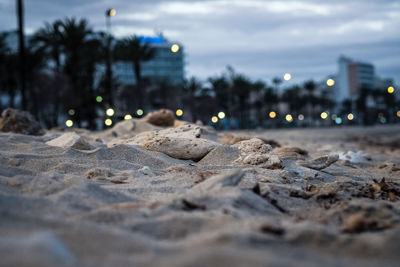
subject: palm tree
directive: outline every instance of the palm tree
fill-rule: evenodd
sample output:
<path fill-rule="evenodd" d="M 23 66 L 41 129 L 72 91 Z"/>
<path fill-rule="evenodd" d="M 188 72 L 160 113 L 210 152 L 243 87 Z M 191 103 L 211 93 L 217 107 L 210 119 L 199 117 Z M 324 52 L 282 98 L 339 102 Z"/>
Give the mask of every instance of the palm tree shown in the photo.
<path fill-rule="evenodd" d="M 141 73 L 142 62 L 150 60 L 155 56 L 155 49 L 148 44 L 141 41 L 136 35 L 122 39 L 118 42 L 115 49 L 115 55 L 117 60 L 128 61 L 132 63 L 136 80 L 137 93 L 138 95 L 140 108 L 144 108 L 144 100 L 146 96 L 146 93 L 143 87 L 143 81 Z"/>
<path fill-rule="evenodd" d="M 280 83 L 281 85 L 283 81 L 281 81 L 283 80 L 277 77 L 274 77 L 272 81 L 275 86 L 275 90 L 278 91 Z"/>
<path fill-rule="evenodd" d="M 50 24 L 46 22 L 44 27 L 35 32 L 31 40 L 32 45 L 37 47 L 45 51 L 50 57 L 54 62 L 54 69 L 57 73 L 61 71 L 61 63 L 60 59 L 61 55 L 61 29 L 62 21 L 58 20 Z"/>
<path fill-rule="evenodd" d="M 91 80 L 87 76 L 83 70 L 84 66 L 84 60 L 86 56 L 87 49 L 85 48 L 92 33 L 92 29 L 88 25 L 87 20 L 83 19 L 77 20 L 74 18 L 65 18 L 60 24 L 60 42 L 62 46 L 62 51 L 65 57 L 64 70 L 69 79 L 70 88 L 69 92 L 65 98 L 67 106 L 66 109 L 73 108 L 77 111 L 75 117 L 79 126 L 83 118 L 81 112 L 89 105 L 86 91 Z"/>
<path fill-rule="evenodd" d="M 18 87 L 18 72 L 17 74 L 18 66 L 18 54 L 13 52 L 8 46 L 6 42 L 7 37 L 9 33 L 1 33 L 0 36 L 0 92 L 6 93 L 9 97 L 9 101 L 8 106 L 13 107 L 15 106 L 15 97 L 16 91 Z"/>

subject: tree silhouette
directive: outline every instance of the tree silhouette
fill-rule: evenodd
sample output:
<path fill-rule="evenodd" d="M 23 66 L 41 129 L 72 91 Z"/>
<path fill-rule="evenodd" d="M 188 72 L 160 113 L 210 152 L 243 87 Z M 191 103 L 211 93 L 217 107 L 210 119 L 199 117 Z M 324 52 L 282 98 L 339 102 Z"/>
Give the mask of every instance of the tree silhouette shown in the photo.
<path fill-rule="evenodd" d="M 316 85 L 314 81 L 312 80 L 308 80 L 310 81 L 306 81 L 303 86 L 304 88 L 307 92 L 307 100 L 308 118 L 310 119 L 310 123 L 314 121 L 315 117 L 314 116 L 314 105 L 316 101 L 315 100 L 314 93 L 316 89 Z"/>

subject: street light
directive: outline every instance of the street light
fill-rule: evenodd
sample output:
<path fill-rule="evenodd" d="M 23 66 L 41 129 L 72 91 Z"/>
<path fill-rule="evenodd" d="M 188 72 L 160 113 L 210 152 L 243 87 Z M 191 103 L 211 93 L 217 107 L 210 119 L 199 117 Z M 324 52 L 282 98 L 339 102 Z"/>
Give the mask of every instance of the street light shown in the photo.
<path fill-rule="evenodd" d="M 107 10 L 105 14 L 106 18 L 107 36 L 107 47 L 106 54 L 107 52 L 106 59 L 106 81 L 105 85 L 108 99 L 108 104 L 112 106 L 113 105 L 112 92 L 112 62 L 111 47 L 112 43 L 111 30 L 111 17 L 115 16 L 116 14 L 116 10 L 111 8 Z"/>

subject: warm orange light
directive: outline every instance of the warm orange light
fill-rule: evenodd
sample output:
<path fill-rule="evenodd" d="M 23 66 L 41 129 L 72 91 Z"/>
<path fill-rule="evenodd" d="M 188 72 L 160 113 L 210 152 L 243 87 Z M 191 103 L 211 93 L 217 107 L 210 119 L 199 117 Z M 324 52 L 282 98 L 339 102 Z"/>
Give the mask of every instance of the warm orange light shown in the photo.
<path fill-rule="evenodd" d="M 285 118 L 287 120 L 285 121 L 292 122 L 293 120 L 293 118 L 291 114 L 287 114 Z"/>
<path fill-rule="evenodd" d="M 390 94 L 394 93 L 394 88 L 395 87 L 391 86 L 390 87 L 389 86 L 387 90 L 389 94 Z"/>
<path fill-rule="evenodd" d="M 276 117 L 276 112 L 272 111 L 269 113 L 269 117 L 273 119 L 274 118 Z"/>
<path fill-rule="evenodd" d="M 217 123 L 218 121 L 218 117 L 217 116 L 213 116 L 211 119 L 211 120 L 213 123 Z"/>

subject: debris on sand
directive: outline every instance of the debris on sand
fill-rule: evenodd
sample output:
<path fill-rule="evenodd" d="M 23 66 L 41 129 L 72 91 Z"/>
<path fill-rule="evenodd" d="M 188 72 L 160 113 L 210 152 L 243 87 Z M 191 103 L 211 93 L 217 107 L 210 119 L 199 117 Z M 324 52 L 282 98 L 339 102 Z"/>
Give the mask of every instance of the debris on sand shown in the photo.
<path fill-rule="evenodd" d="M 16 109 L 8 108 L 3 111 L 0 118 L 0 132 L 10 132 L 29 135 L 43 135 L 44 131 L 40 125 L 33 117 L 29 112 L 21 111 Z"/>
<path fill-rule="evenodd" d="M 266 144 L 261 140 L 257 138 L 252 138 L 252 139 L 239 142 L 232 146 L 238 148 L 240 152 L 240 157 L 234 162 L 244 164 L 255 165 L 262 168 L 271 169 L 278 169 L 283 168 L 283 164 L 281 160 L 280 160 L 278 156 L 272 153 L 272 147 Z"/>
<path fill-rule="evenodd" d="M 92 147 L 87 140 L 83 137 L 79 135 L 74 132 L 68 132 L 70 133 L 65 133 L 58 137 L 54 139 L 47 142 L 46 143 L 47 145 L 52 146 L 64 148 L 72 148 L 80 150 L 88 150 L 92 149 Z"/>

